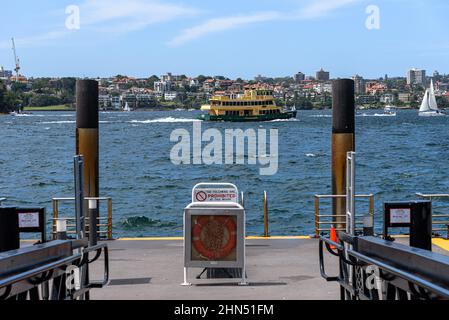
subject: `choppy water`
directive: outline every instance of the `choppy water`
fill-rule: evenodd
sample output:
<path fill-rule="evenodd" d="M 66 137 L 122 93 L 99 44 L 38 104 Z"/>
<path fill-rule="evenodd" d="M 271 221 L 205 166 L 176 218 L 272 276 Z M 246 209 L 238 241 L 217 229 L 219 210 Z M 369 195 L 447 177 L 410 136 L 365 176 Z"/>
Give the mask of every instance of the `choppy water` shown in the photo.
<path fill-rule="evenodd" d="M 192 123 L 198 112 L 157 112 L 101 113 L 101 195 L 114 197 L 114 236 L 176 236 L 182 234 L 182 210 L 190 201 L 192 185 L 204 181 L 236 183 L 246 194 L 246 205 L 248 213 L 247 229 L 249 234 L 258 235 L 263 232 L 262 192 L 267 189 L 270 200 L 270 232 L 276 235 L 311 234 L 314 230 L 314 193 L 331 194 L 330 164 L 331 111 L 301 111 L 296 121 L 261 123 L 203 123 L 203 129 L 214 127 L 223 131 L 227 128 L 275 128 L 279 129 L 279 173 L 273 176 L 259 176 L 259 166 L 238 165 L 208 166 L 204 165 L 174 166 L 170 160 L 170 151 L 174 144 L 170 142 L 170 133 L 179 127 L 192 131 Z M 400 111 L 397 117 L 381 117 L 378 111 L 365 111 L 357 116 L 357 150 L 358 154 L 357 181 L 358 193 L 375 193 L 376 213 L 380 219 L 383 201 L 415 199 L 414 192 L 447 193 L 449 188 L 449 117 L 420 118 L 415 111 Z M 6 205 L 31 206 L 45 206 L 50 214 L 52 196 L 73 196 L 72 160 L 75 148 L 75 113 L 36 113 L 27 117 L 0 116 L 0 197 L 8 197 Z M 67 213 L 72 211 L 68 208 L 62 208 Z"/>

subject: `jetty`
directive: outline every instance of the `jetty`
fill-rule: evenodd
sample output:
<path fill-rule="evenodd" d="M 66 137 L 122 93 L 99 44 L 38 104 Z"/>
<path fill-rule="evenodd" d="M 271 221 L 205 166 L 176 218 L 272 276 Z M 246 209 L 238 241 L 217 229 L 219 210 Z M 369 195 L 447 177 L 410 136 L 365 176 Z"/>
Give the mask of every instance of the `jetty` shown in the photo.
<path fill-rule="evenodd" d="M 308 237 L 277 237 L 265 239 L 265 238 L 248 238 L 247 245 L 248 264 L 247 269 L 249 286 L 238 286 L 235 282 L 210 279 L 202 280 L 190 287 L 180 287 L 183 279 L 182 269 L 183 259 L 183 240 L 179 238 L 128 239 L 109 242 L 111 282 L 106 288 L 93 290 L 91 298 L 102 300 L 247 300 L 340 300 L 340 289 L 335 283 L 323 281 L 321 276 L 318 255 L 319 240 Z M 449 240 L 435 241 L 443 247 L 433 245 L 434 252 L 449 255 Z M 337 259 L 329 256 L 329 274 L 338 274 L 338 266 Z M 92 271 L 98 278 L 102 273 L 101 268 L 96 268 Z M 408 238 L 400 238 L 396 240 L 406 244 Z M 200 274 L 201 270 L 195 270 L 194 275 Z"/>
<path fill-rule="evenodd" d="M 315 236 L 279 237 L 270 236 L 267 193 L 264 194 L 264 237 L 248 237 L 246 230 L 246 214 L 244 197 L 235 185 L 228 183 L 201 183 L 193 187 L 191 202 L 182 213 L 184 221 L 184 238 L 161 238 L 113 239 L 112 224 L 112 198 L 100 197 L 99 174 L 99 151 L 98 82 L 90 80 L 78 80 L 77 85 L 77 114 L 76 147 L 74 159 L 74 198 L 53 198 L 53 219 L 46 216 L 45 208 L 21 208 L 1 206 L 5 199 L 0 200 L 0 300 L 287 300 L 449 300 L 449 241 L 437 236 L 436 231 L 448 231 L 449 215 L 437 215 L 433 213 L 433 201 L 439 197 L 449 197 L 445 194 L 433 195 L 416 194 L 420 199 L 397 199 L 402 201 L 385 203 L 382 215 L 382 231 L 375 226 L 373 196 L 356 193 L 357 155 L 355 151 L 355 116 L 354 81 L 346 79 L 334 81 L 333 92 L 332 156 L 332 195 L 315 195 L 315 222 L 316 232 Z M 58 216 L 58 202 L 67 200 L 75 203 L 74 211 L 70 218 Z M 22 241 L 22 233 L 36 233 L 40 235 L 39 242 Z M 368 198 L 369 210 L 365 213 L 357 210 L 356 201 Z M 320 200 L 332 200 L 331 213 L 320 212 Z M 108 217 L 101 217 L 99 201 L 108 201 Z M 51 235 L 47 234 L 47 225 L 51 221 Z M 407 237 L 398 236 L 403 231 Z"/>

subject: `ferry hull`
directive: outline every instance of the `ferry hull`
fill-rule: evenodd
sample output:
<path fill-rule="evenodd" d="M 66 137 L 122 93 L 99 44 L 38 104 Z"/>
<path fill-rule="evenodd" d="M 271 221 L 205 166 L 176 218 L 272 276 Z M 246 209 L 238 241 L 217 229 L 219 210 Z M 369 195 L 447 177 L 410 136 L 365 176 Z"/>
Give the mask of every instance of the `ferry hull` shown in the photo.
<path fill-rule="evenodd" d="M 297 111 L 291 111 L 287 112 L 278 114 L 272 114 L 253 116 L 228 116 L 224 115 L 216 116 L 206 115 L 202 115 L 197 119 L 205 121 L 230 122 L 261 122 L 265 121 L 284 120 L 292 119 L 297 117 Z"/>

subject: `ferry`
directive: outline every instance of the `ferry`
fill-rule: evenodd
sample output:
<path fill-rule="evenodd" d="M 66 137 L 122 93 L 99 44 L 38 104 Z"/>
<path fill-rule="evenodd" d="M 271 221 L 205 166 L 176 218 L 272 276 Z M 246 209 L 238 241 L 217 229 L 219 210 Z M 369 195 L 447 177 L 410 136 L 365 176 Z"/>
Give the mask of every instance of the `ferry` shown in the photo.
<path fill-rule="evenodd" d="M 244 94 L 237 95 L 237 94 L 213 96 L 210 100 L 210 104 L 201 106 L 201 111 L 206 111 L 209 113 L 201 115 L 198 119 L 205 121 L 226 121 L 235 122 L 258 121 L 269 121 L 296 118 L 297 114 L 296 107 L 289 111 L 284 110 L 276 105 L 272 90 L 259 90 L 245 90 Z"/>

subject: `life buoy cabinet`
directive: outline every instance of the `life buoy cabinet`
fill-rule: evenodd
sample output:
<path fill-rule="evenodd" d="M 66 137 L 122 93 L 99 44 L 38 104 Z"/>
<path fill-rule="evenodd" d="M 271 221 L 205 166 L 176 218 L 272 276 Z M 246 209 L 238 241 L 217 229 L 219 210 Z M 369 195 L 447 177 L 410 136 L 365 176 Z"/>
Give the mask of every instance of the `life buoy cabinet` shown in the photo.
<path fill-rule="evenodd" d="M 237 242 L 236 235 L 236 231 L 237 227 L 235 221 L 229 216 L 202 216 L 197 219 L 192 231 L 192 235 L 193 245 L 197 252 L 203 257 L 209 260 L 213 261 L 217 261 L 230 255 L 236 247 Z M 227 241 L 225 245 L 215 249 L 209 247 L 203 242 L 202 238 L 202 234 L 204 230 L 214 222 L 217 223 L 226 230 L 228 234 Z"/>

